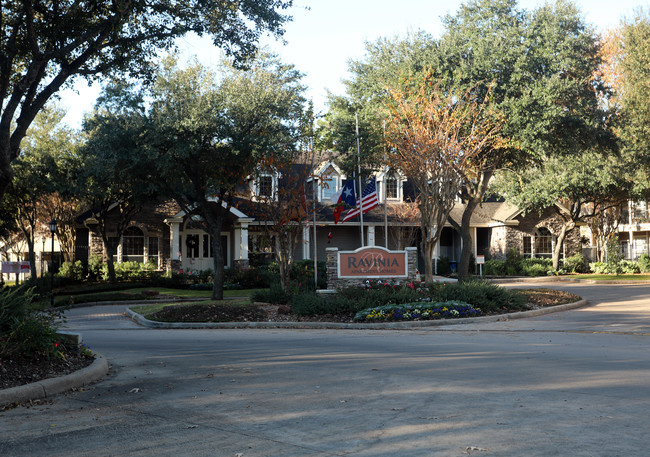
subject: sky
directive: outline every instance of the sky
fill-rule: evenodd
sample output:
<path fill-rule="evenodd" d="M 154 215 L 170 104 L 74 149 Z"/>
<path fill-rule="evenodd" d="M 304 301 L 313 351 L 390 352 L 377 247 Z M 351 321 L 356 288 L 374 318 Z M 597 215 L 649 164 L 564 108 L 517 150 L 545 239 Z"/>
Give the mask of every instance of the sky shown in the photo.
<path fill-rule="evenodd" d="M 404 36 L 408 33 L 422 29 L 437 38 L 442 34 L 441 18 L 448 14 L 454 14 L 464 1 L 456 0 L 294 0 L 294 5 L 288 12 L 294 20 L 286 25 L 285 44 L 268 37 L 262 42 L 280 56 L 284 62 L 292 64 L 305 75 L 304 82 L 308 89 L 307 96 L 313 100 L 317 112 L 326 112 L 327 90 L 340 96 L 345 91 L 342 81 L 347 78 L 348 61 L 363 59 L 366 42 L 373 42 L 382 37 Z M 622 18 L 631 16 L 635 8 L 649 5 L 643 0 L 575 0 L 587 22 L 600 31 L 616 27 Z M 90 111 L 100 90 L 99 84 L 89 88 L 85 82 L 78 82 L 73 90 L 67 90 L 62 93 L 61 102 L 69 110 L 65 119 L 73 128 L 79 128 L 84 114 Z M 183 57 L 188 58 L 195 55 L 203 65 L 214 67 L 219 63 L 221 54 L 207 39 L 188 37 L 178 41 Z M 540 0 L 519 0 L 519 6 L 530 11 L 545 2 Z"/>

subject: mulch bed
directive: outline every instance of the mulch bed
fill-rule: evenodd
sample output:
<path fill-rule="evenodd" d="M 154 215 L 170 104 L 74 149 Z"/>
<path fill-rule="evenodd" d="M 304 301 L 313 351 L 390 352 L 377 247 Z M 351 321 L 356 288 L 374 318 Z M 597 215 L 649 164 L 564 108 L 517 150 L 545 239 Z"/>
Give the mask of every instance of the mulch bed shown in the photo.
<path fill-rule="evenodd" d="M 88 366 L 94 361 L 94 357 L 74 354 L 68 354 L 65 358 L 35 359 L 8 356 L 0 359 L 0 389 L 4 389 L 40 381 L 47 378 L 56 377 L 72 373 Z"/>

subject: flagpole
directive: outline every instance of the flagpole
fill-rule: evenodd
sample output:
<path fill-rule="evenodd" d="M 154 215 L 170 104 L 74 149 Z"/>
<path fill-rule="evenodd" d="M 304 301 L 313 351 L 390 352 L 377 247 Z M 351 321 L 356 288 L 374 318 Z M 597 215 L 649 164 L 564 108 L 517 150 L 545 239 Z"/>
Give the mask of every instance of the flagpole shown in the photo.
<path fill-rule="evenodd" d="M 314 276 L 314 282 L 315 290 L 318 290 L 317 248 L 317 240 L 316 217 L 317 184 L 314 167 L 315 167 L 315 153 L 313 136 L 313 133 L 310 140 L 310 145 L 312 154 L 311 161 L 312 185 L 313 219 L 312 217 L 313 229 L 313 248 Z M 313 132 L 313 122 L 310 126 Z"/>
<path fill-rule="evenodd" d="M 360 153 L 359 127 L 358 116 L 355 112 L 356 132 L 357 154 L 358 177 L 359 189 L 359 194 L 360 223 L 361 243 L 361 247 L 365 246 L 364 240 L 363 213 L 363 191 L 361 179 Z"/>
<path fill-rule="evenodd" d="M 384 226 L 385 244 L 385 248 L 388 249 L 388 234 L 387 211 L 387 192 L 388 176 L 387 155 L 385 139 L 386 122 L 387 121 L 383 120 L 384 149 L 384 195 Z"/>

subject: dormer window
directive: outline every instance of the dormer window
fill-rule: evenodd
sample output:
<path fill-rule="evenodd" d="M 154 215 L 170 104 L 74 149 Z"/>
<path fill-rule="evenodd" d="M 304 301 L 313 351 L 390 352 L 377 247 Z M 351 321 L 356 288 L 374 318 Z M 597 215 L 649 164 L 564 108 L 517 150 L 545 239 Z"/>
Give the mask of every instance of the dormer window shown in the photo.
<path fill-rule="evenodd" d="M 262 176 L 259 178 L 258 191 L 258 196 L 263 197 L 267 197 L 269 198 L 273 196 L 273 178 L 270 176 Z"/>
<path fill-rule="evenodd" d="M 386 177 L 386 197 L 389 199 L 399 199 L 399 193 L 398 179 L 392 174 Z"/>
<path fill-rule="evenodd" d="M 337 191 L 339 187 L 339 180 L 338 176 L 323 176 L 321 182 L 321 201 L 327 200 L 331 201 L 333 196 Z"/>
<path fill-rule="evenodd" d="M 259 199 L 274 199 L 276 195 L 277 178 L 274 174 L 264 173 L 256 177 L 255 183 L 255 187 L 254 192 L 255 196 Z"/>

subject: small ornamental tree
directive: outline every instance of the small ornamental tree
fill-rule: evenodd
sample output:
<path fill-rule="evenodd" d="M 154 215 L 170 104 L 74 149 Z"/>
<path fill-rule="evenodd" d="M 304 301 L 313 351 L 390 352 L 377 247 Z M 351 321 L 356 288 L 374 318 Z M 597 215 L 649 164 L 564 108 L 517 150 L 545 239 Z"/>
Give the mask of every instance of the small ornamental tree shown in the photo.
<path fill-rule="evenodd" d="M 472 166 L 479 157 L 480 152 L 487 148 L 501 146 L 502 140 L 499 136 L 500 128 L 497 115 L 488 109 L 487 99 L 477 99 L 471 91 L 462 92 L 452 88 L 444 88 L 438 83 L 433 82 L 430 75 L 426 75 L 414 90 L 408 80 L 400 86 L 388 89 L 392 98 L 387 106 L 390 116 L 386 126 L 387 158 L 389 166 L 401 170 L 410 180 L 419 194 L 418 205 L 420 212 L 420 224 L 425 262 L 425 277 L 427 282 L 433 282 L 433 253 L 445 223 L 459 195 L 463 180 L 472 178 Z"/>
<path fill-rule="evenodd" d="M 303 234 L 303 230 L 312 213 L 313 206 L 307 204 L 306 188 L 307 180 L 310 176 L 310 169 L 307 164 L 297 158 L 284 158 L 267 160 L 259 166 L 261 170 L 270 170 L 278 175 L 278 184 L 270 195 L 256 196 L 256 202 L 259 212 L 265 216 L 262 225 L 265 241 L 274 246 L 274 255 L 279 268 L 281 287 L 285 292 L 289 292 L 290 284 L 290 275 L 296 252 L 299 248 Z"/>

